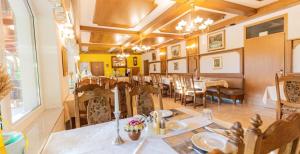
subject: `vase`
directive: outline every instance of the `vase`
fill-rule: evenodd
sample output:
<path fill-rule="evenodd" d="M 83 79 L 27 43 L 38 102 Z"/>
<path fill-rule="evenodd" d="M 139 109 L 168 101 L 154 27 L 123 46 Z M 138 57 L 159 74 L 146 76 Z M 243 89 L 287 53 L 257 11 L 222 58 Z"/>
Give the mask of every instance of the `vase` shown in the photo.
<path fill-rule="evenodd" d="M 139 139 L 141 134 L 141 132 L 139 131 L 131 131 L 127 133 L 129 134 L 128 135 L 131 140 L 135 141 Z"/>

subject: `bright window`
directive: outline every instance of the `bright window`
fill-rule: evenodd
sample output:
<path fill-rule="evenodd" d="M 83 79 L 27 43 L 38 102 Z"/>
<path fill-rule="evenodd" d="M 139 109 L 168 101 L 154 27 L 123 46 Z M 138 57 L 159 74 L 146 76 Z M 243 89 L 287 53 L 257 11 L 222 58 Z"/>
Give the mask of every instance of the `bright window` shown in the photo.
<path fill-rule="evenodd" d="M 38 78 L 37 58 L 36 53 L 36 48 L 34 30 L 34 24 L 33 15 L 30 7 L 27 0 L 1 0 L 1 9 L 3 25 L 2 29 L 4 34 L 4 62 L 7 66 L 7 70 L 10 76 L 14 86 L 9 98 L 11 110 L 11 117 L 12 123 L 17 121 L 32 111 L 40 105 L 39 85 Z"/>

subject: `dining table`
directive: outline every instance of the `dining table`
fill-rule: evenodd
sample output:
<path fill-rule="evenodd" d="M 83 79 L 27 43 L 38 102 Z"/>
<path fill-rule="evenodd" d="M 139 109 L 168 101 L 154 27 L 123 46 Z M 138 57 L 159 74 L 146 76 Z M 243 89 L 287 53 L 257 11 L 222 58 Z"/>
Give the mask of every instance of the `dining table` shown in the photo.
<path fill-rule="evenodd" d="M 48 140 L 41 153 L 44 154 L 96 154 L 94 153 L 117 154 L 121 153 L 124 154 L 140 153 L 147 154 L 159 154 L 166 153 L 171 154 L 182 153 L 178 151 L 183 149 L 179 146 L 185 145 L 186 141 L 182 141 L 184 144 L 177 144 L 181 138 L 188 138 L 188 142 L 190 142 L 190 133 L 203 128 L 208 125 L 217 124 L 227 129 L 230 128 L 231 124 L 214 118 L 207 118 L 203 112 L 197 112 L 197 111 L 181 107 L 173 110 L 183 115 L 176 118 L 175 114 L 173 120 L 167 120 L 167 123 L 173 121 L 186 123 L 187 127 L 185 129 L 172 131 L 167 129 L 167 133 L 164 135 L 147 135 L 144 129 L 139 140 L 135 141 L 131 141 L 126 131 L 123 129 L 126 124 L 132 118 L 120 119 L 120 135 L 125 142 L 123 144 L 117 145 L 111 144 L 116 135 L 116 125 L 115 121 L 108 122 L 79 128 L 75 129 L 52 133 L 49 137 Z M 193 153 L 193 148 L 190 152 Z M 175 142 L 171 140 L 177 140 Z"/>

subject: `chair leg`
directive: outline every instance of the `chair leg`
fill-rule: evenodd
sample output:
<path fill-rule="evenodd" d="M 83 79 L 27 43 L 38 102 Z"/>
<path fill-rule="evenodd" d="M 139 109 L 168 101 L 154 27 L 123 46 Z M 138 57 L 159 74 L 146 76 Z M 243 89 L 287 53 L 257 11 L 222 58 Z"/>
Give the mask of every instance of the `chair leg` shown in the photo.
<path fill-rule="evenodd" d="M 203 98 L 202 102 L 203 100 L 202 104 L 203 102 L 203 107 L 206 108 L 206 93 L 204 93 L 203 96 L 202 100 Z"/>
<path fill-rule="evenodd" d="M 174 103 L 176 103 L 176 93 L 174 93 Z"/>
<path fill-rule="evenodd" d="M 237 101 L 237 99 L 235 98 L 232 100 L 234 101 L 234 105 L 236 105 Z"/>
<path fill-rule="evenodd" d="M 197 95 L 193 96 L 193 103 L 195 109 L 196 107 L 196 96 Z"/>
<path fill-rule="evenodd" d="M 212 93 L 211 95 L 211 103 L 213 103 L 214 99 L 214 95 Z"/>

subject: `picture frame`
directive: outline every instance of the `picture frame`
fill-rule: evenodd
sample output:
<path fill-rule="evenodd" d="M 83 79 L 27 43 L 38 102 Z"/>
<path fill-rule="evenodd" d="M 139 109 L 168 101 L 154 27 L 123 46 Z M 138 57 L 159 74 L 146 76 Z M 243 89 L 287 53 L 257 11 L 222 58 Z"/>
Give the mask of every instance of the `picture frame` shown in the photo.
<path fill-rule="evenodd" d="M 133 57 L 133 66 L 137 66 L 138 61 L 137 63 L 137 57 Z"/>
<path fill-rule="evenodd" d="M 181 45 L 179 44 L 177 45 L 175 45 L 170 47 L 171 49 L 171 57 L 173 58 L 177 58 L 181 56 Z"/>
<path fill-rule="evenodd" d="M 153 64 L 153 70 L 155 73 L 156 69 L 156 64 Z"/>
<path fill-rule="evenodd" d="M 223 64 L 222 57 L 213 57 L 213 69 L 222 69 L 223 68 Z"/>
<path fill-rule="evenodd" d="M 225 30 L 220 30 L 222 31 L 213 32 L 208 34 L 207 36 L 207 40 L 208 46 L 207 45 L 208 51 L 211 51 L 223 49 L 225 48 Z"/>
<path fill-rule="evenodd" d="M 179 68 L 178 62 L 174 62 L 173 65 L 174 63 L 174 70 L 178 70 Z"/>
<path fill-rule="evenodd" d="M 127 59 L 125 58 L 119 58 L 115 56 L 112 56 L 111 59 L 111 64 L 112 68 L 127 68 Z"/>

